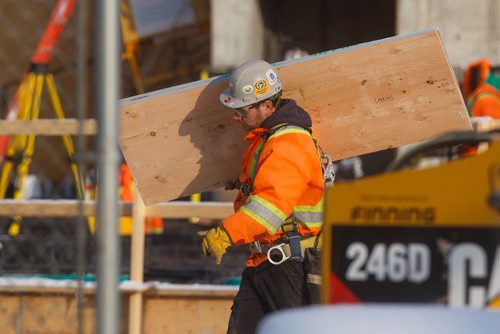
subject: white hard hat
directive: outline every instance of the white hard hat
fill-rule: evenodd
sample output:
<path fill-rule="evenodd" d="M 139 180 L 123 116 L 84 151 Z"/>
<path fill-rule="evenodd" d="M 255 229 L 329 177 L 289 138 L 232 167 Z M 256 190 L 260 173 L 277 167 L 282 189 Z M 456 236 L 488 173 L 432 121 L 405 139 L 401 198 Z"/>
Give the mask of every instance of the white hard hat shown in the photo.
<path fill-rule="evenodd" d="M 220 94 L 220 99 L 221 103 L 230 108 L 240 108 L 268 99 L 282 91 L 282 84 L 275 71 L 271 65 L 265 61 L 261 60 L 255 60 L 244 63 L 232 71 L 229 83 L 229 87 Z"/>

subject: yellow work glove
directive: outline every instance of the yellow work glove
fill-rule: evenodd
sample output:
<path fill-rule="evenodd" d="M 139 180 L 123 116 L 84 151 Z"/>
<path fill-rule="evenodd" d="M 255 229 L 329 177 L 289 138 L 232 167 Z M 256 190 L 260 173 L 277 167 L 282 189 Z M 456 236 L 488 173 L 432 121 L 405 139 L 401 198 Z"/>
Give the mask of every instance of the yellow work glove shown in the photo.
<path fill-rule="evenodd" d="M 202 246 L 204 254 L 208 256 L 214 256 L 216 264 L 220 264 L 222 257 L 226 252 L 227 248 L 232 245 L 231 239 L 225 230 L 221 227 L 217 227 L 208 231 L 208 232 L 204 237 L 202 241 Z"/>

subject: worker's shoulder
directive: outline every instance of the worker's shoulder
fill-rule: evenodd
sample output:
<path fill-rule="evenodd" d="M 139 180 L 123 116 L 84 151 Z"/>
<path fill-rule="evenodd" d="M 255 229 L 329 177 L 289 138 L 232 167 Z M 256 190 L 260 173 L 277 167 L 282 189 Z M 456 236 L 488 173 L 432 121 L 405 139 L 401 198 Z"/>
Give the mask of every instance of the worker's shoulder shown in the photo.
<path fill-rule="evenodd" d="M 264 151 L 270 152 L 279 151 L 288 154 L 302 154 L 305 152 L 309 152 L 316 153 L 316 147 L 313 138 L 308 130 L 304 128 L 296 126 L 289 127 L 283 128 L 271 135 L 267 140 L 264 147 Z"/>

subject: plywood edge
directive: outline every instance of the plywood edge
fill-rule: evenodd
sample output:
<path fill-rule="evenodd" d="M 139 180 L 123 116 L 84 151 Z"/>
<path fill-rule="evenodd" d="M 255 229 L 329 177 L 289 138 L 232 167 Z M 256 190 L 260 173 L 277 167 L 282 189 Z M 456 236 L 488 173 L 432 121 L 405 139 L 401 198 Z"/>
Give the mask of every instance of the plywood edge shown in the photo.
<path fill-rule="evenodd" d="M 229 74 L 224 74 L 212 78 L 195 81 L 179 85 L 158 90 L 134 96 L 129 97 L 119 100 L 119 104 L 122 108 L 135 103 L 142 102 L 166 96 L 184 91 L 189 90 L 200 87 L 204 87 L 211 83 L 216 83 L 227 80 L 229 78 Z"/>
<path fill-rule="evenodd" d="M 288 60 L 284 60 L 279 62 L 273 63 L 274 66 L 279 67 L 301 63 L 312 59 L 317 58 L 339 54 L 351 51 L 381 44 L 389 43 L 405 39 L 418 37 L 431 34 L 438 34 L 440 41 L 441 39 L 438 28 L 431 28 L 422 30 L 411 33 L 401 34 L 367 42 L 365 42 L 332 50 L 321 52 L 305 56 L 295 59 Z"/>

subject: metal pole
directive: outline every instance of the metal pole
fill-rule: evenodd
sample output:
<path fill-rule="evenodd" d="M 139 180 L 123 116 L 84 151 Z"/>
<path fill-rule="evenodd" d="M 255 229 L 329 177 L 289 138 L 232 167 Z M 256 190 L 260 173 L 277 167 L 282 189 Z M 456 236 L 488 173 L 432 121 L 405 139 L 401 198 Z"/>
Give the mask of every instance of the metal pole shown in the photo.
<path fill-rule="evenodd" d="M 97 10 L 96 81 L 97 112 L 98 116 L 98 189 L 97 232 L 98 262 L 97 275 L 98 280 L 97 289 L 97 334 L 118 334 L 120 330 L 120 308 L 118 288 L 118 284 L 120 261 L 119 257 L 120 249 L 118 230 L 118 182 L 117 178 L 119 161 L 118 142 L 118 109 L 120 68 L 121 60 L 119 50 L 119 0 L 101 0 L 96 2 Z"/>
<path fill-rule="evenodd" d="M 79 122 L 78 130 L 76 155 L 78 170 L 85 181 L 87 160 L 86 155 L 85 137 L 83 133 L 83 121 L 86 117 L 87 103 L 87 61 L 88 57 L 87 54 L 88 50 L 87 45 L 87 17 L 88 11 L 87 9 L 88 1 L 84 0 L 78 0 L 77 5 L 77 39 L 76 43 L 77 55 L 77 81 L 76 85 L 77 89 L 76 103 L 77 109 L 77 118 Z M 77 263 L 78 285 L 77 296 L 78 334 L 85 334 L 84 309 L 84 279 L 86 271 L 86 255 L 87 251 L 86 242 L 88 237 L 86 228 L 87 220 L 83 215 L 83 202 L 84 198 L 80 198 L 79 205 L 79 209 L 80 213 L 77 219 L 77 254 L 78 252 Z M 82 183 L 82 188 L 86 185 Z"/>

